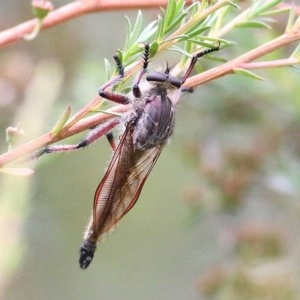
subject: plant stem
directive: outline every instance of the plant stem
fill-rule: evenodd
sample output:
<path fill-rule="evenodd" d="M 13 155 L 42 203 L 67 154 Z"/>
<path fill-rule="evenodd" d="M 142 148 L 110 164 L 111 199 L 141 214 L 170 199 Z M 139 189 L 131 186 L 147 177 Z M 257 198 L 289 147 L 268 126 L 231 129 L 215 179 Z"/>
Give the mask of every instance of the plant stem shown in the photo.
<path fill-rule="evenodd" d="M 66 5 L 59 8 L 49 13 L 47 17 L 43 20 L 41 29 L 46 29 L 88 13 L 103 11 L 123 10 L 128 9 L 156 8 L 166 6 L 168 2 L 167 0 L 153 0 L 149 1 L 145 0 L 129 0 L 125 1 L 121 0 L 78 0 Z M 21 39 L 25 36 L 31 33 L 34 29 L 36 25 L 37 19 L 32 19 L 32 20 L 22 23 L 6 30 L 0 32 L 0 47 L 4 47 Z M 185 2 L 189 3 L 192 1 L 187 1 Z"/>
<path fill-rule="evenodd" d="M 230 73 L 233 73 L 235 68 L 241 68 L 245 67 L 245 64 L 250 62 L 267 54 L 279 48 L 300 40 L 300 31 L 296 32 L 293 32 L 286 34 L 281 35 L 281 36 L 258 47 L 230 61 L 220 66 L 214 68 L 202 73 L 189 78 L 186 82 L 186 86 L 193 87 L 204 83 L 209 81 L 220 77 Z"/>

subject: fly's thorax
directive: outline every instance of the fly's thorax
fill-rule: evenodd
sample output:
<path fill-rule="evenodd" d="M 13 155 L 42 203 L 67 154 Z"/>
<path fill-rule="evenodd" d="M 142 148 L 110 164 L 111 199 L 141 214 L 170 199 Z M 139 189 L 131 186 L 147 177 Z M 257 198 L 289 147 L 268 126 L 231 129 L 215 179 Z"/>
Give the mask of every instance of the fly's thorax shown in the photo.
<path fill-rule="evenodd" d="M 174 112 L 175 114 L 174 106 L 170 98 L 168 97 L 166 89 L 161 89 L 156 86 L 147 91 L 144 95 L 144 107 L 143 111 L 139 116 L 136 121 L 135 128 L 133 135 L 133 139 L 134 145 L 136 149 L 141 150 L 149 149 L 155 147 L 159 145 L 164 145 L 173 132 L 174 122 Z"/>

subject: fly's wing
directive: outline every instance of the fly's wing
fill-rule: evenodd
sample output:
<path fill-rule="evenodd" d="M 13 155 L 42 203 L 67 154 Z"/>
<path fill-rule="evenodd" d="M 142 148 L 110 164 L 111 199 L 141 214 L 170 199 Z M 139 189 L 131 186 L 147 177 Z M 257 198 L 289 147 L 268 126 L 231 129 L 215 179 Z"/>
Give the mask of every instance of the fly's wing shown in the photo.
<path fill-rule="evenodd" d="M 164 145 L 159 145 L 146 150 L 136 150 L 133 144 L 133 138 L 134 124 L 128 124 L 117 148 L 114 154 L 106 172 L 95 193 L 94 200 L 93 217 L 92 228 L 89 230 L 93 239 L 97 239 L 104 233 L 110 230 L 135 204 L 140 194 L 146 180 L 157 160 L 161 152 Z"/>

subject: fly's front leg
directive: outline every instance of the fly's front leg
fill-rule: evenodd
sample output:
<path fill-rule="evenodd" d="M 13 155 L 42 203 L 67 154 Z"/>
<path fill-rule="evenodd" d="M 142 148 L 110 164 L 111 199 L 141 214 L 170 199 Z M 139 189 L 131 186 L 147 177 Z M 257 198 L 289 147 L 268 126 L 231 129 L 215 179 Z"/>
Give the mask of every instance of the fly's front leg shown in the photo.
<path fill-rule="evenodd" d="M 112 135 L 109 131 L 113 129 L 115 126 L 119 124 L 120 120 L 119 118 L 115 118 L 103 124 L 101 124 L 93 128 L 86 137 L 77 144 L 71 145 L 73 144 L 65 145 L 55 145 L 47 146 L 38 151 L 31 156 L 32 159 L 36 159 L 45 154 L 53 153 L 66 152 L 74 151 L 87 146 L 99 139 L 99 138 L 105 134 L 113 150 L 115 149 L 114 141 L 113 140 Z"/>
<path fill-rule="evenodd" d="M 141 97 L 141 92 L 139 86 L 140 82 L 142 79 L 147 70 L 148 64 L 149 62 L 150 48 L 149 44 L 145 43 L 143 58 L 143 68 L 139 74 L 139 75 L 134 85 L 133 86 L 132 90 L 134 97 L 139 98 Z"/>
<path fill-rule="evenodd" d="M 215 51 L 218 51 L 220 48 L 220 43 L 218 43 L 218 45 L 212 48 L 208 48 L 194 55 L 193 56 L 189 66 L 187 70 L 182 79 L 182 84 L 181 82 L 182 86 L 186 80 L 189 76 L 193 69 L 196 63 L 199 58 L 205 56 L 205 55 Z"/>
<path fill-rule="evenodd" d="M 130 101 L 128 97 L 124 95 L 118 94 L 111 92 L 106 91 L 107 89 L 115 84 L 119 81 L 124 77 L 124 68 L 122 64 L 117 55 L 114 55 L 114 59 L 116 63 L 118 70 L 119 76 L 109 81 L 103 86 L 100 88 L 99 92 L 99 96 L 108 100 L 115 102 L 115 103 L 124 104 L 124 105 L 129 103 Z"/>

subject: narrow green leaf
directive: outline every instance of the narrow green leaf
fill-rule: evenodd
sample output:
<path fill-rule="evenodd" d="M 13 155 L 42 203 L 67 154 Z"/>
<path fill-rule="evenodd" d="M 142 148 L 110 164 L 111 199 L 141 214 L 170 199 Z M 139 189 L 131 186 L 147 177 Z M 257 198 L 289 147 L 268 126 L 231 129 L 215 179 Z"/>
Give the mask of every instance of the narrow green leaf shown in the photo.
<path fill-rule="evenodd" d="M 186 8 L 186 11 L 192 15 L 196 14 L 199 9 L 199 4 L 200 6 L 199 2 L 195 2 L 193 3 Z"/>
<path fill-rule="evenodd" d="M 206 31 L 212 27 L 210 26 L 204 26 L 200 28 L 196 28 L 192 31 L 188 31 L 187 34 L 189 37 L 190 38 L 195 37 L 193 36 L 197 36 L 202 33 Z"/>
<path fill-rule="evenodd" d="M 177 17 L 173 19 L 171 24 L 167 27 L 165 29 L 164 34 L 166 34 L 170 32 L 175 29 L 178 24 L 182 22 L 182 20 L 186 17 L 187 13 L 186 11 L 182 11 Z"/>
<path fill-rule="evenodd" d="M 159 46 L 157 42 L 155 41 L 156 42 L 152 42 L 150 45 L 150 57 L 154 57 L 157 52 Z"/>
<path fill-rule="evenodd" d="M 276 15 L 284 13 L 289 11 L 292 9 L 289 7 L 282 7 L 284 8 L 273 9 L 265 12 L 261 14 L 261 16 L 265 16 Z"/>
<path fill-rule="evenodd" d="M 51 132 L 53 136 L 57 135 L 66 123 L 67 122 L 69 118 L 71 113 L 71 108 L 69 104 L 63 113 L 57 121 L 51 131 Z"/>
<path fill-rule="evenodd" d="M 248 70 L 240 68 L 236 68 L 235 70 L 234 68 L 234 73 L 242 75 L 253 79 L 260 80 L 264 80 L 264 78 Z"/>
<path fill-rule="evenodd" d="M 156 20 L 147 25 L 145 29 L 141 32 L 138 38 L 138 42 L 145 42 L 149 41 L 152 36 L 156 33 L 157 29 L 157 22 Z"/>
<path fill-rule="evenodd" d="M 280 3 L 281 1 L 282 0 L 278 0 L 264 1 L 261 0 L 259 1 L 254 2 L 248 15 L 249 20 L 250 19 L 256 16 L 260 16 L 260 15 L 265 13 L 273 7 Z"/>
<path fill-rule="evenodd" d="M 268 11 L 269 10 L 273 7 L 274 7 L 282 1 L 283 0 L 274 0 L 270 1 L 263 1 L 263 4 L 261 5 L 259 10 L 258 11 L 259 14 L 261 14 Z"/>
<path fill-rule="evenodd" d="M 215 43 L 215 44 L 213 44 L 209 43 L 208 41 L 195 39 L 187 39 L 191 42 L 197 45 L 199 45 L 206 48 L 212 48 L 216 46 L 216 41 Z"/>
<path fill-rule="evenodd" d="M 173 38 L 166 39 L 162 42 L 161 43 L 161 44 L 174 40 L 183 41 L 188 39 L 188 36 L 186 35 L 178 35 L 180 36 L 171 37 Z"/>
<path fill-rule="evenodd" d="M 186 57 L 192 57 L 191 53 L 187 51 L 186 50 L 181 48 L 177 46 L 174 46 L 174 45 L 170 47 L 169 50 L 177 52 L 181 54 Z"/>
<path fill-rule="evenodd" d="M 174 7 L 174 12 L 171 12 L 174 14 L 168 19 L 168 23 L 167 21 L 164 28 L 164 34 L 166 34 L 176 28 L 177 25 L 184 19 L 188 12 L 185 9 L 184 5 L 185 5 L 184 1 L 180 0 L 181 1 L 173 1 L 176 3 Z"/>
<path fill-rule="evenodd" d="M 237 24 L 237 27 L 241 27 L 258 28 L 262 28 L 271 29 L 271 28 L 267 23 L 260 21 L 243 21 L 245 22 L 241 22 Z"/>
<path fill-rule="evenodd" d="M 130 46 L 137 42 L 137 40 L 140 34 L 142 26 L 143 19 L 142 14 L 142 13 L 139 9 L 136 19 L 132 32 L 130 34 Z"/>
<path fill-rule="evenodd" d="M 158 20 L 157 18 L 158 25 L 156 39 L 160 44 L 161 40 L 163 40 L 163 33 L 164 21 L 163 16 L 162 18 L 159 14 L 158 16 Z"/>
<path fill-rule="evenodd" d="M 174 17 L 176 10 L 176 2 L 173 0 L 169 0 L 168 3 L 165 13 L 165 29 L 168 28 L 174 18 Z"/>
<path fill-rule="evenodd" d="M 131 28 L 132 28 L 130 19 L 126 16 L 125 15 L 126 27 L 126 38 L 125 43 L 124 52 L 128 52 L 127 51 L 130 46 L 130 42 Z"/>
<path fill-rule="evenodd" d="M 241 9 L 241 7 L 237 5 L 237 4 L 231 1 L 226 1 L 227 4 L 239 10 Z"/>

